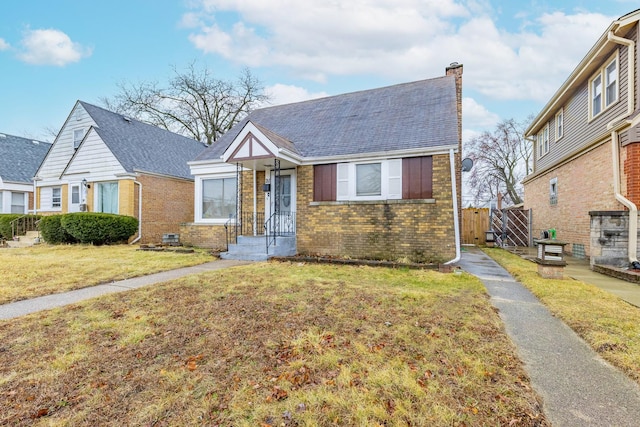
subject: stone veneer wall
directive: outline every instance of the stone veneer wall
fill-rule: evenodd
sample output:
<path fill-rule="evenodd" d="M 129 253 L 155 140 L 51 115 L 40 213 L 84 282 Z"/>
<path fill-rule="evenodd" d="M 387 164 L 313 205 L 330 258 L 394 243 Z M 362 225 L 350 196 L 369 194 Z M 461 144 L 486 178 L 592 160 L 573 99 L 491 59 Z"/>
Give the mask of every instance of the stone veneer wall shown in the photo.
<path fill-rule="evenodd" d="M 433 155 L 433 199 L 423 200 L 400 200 L 353 202 L 313 202 L 313 166 L 299 167 L 297 171 L 298 198 L 297 203 L 297 250 L 300 255 L 321 255 L 365 259 L 388 260 L 408 260 L 412 262 L 445 262 L 455 257 L 455 243 L 449 155 Z"/>
<path fill-rule="evenodd" d="M 629 265 L 628 254 L 628 246 L 629 236 L 628 232 L 629 216 L 629 211 L 594 211 L 589 213 L 591 218 L 591 256 L 590 261 L 591 265 L 608 265 L 618 267 L 626 267 Z M 635 250 L 637 254 L 640 247 Z M 640 243 L 640 235 L 638 240 Z"/>

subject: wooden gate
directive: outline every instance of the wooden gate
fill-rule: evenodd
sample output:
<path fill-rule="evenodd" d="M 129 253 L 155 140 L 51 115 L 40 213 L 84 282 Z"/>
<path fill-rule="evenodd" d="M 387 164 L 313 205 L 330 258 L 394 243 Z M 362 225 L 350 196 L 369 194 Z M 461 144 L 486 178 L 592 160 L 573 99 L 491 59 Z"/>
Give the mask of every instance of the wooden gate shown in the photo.
<path fill-rule="evenodd" d="M 486 233 L 489 229 L 489 208 L 464 208 L 462 211 L 462 244 L 486 245 Z"/>
<path fill-rule="evenodd" d="M 506 209 L 500 210 L 494 209 L 491 213 L 491 229 L 494 230 L 496 237 L 496 244 L 504 247 L 509 246 L 516 246 L 525 247 L 530 246 L 531 242 L 530 233 L 530 227 L 531 211 L 522 209 Z"/>

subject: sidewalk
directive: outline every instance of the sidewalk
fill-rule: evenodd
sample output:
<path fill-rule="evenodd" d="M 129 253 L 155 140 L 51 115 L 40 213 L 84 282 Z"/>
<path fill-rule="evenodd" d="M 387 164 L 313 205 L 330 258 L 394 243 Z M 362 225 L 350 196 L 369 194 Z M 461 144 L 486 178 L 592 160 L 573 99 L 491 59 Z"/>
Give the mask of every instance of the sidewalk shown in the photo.
<path fill-rule="evenodd" d="M 512 278 L 509 273 L 476 247 L 466 247 L 458 266 L 477 277 L 485 284 L 494 306 L 498 308 L 508 334 L 516 346 L 534 388 L 543 397 L 543 410 L 554 426 L 637 426 L 640 419 L 640 387 L 634 382 L 602 359 L 564 323 L 556 318 L 523 286 Z"/>
<path fill-rule="evenodd" d="M 102 295 L 130 290 L 157 283 L 179 278 L 187 275 L 236 266 L 249 264 L 252 262 L 246 261 L 224 260 L 217 260 L 207 263 L 153 274 L 85 288 L 67 292 L 49 295 L 2 305 L 0 305 L 0 320 L 6 320 L 43 310 L 60 307 Z"/>

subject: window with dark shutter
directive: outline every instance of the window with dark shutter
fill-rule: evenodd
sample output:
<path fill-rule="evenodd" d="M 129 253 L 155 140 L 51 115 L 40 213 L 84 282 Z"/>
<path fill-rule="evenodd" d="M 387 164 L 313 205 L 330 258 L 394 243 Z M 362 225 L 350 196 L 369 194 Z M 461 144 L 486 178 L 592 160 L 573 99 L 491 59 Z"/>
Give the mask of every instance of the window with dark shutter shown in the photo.
<path fill-rule="evenodd" d="M 403 199 L 432 199 L 432 179 L 433 175 L 432 164 L 432 156 L 426 156 L 424 157 L 404 158 L 402 165 L 402 175 Z"/>
<path fill-rule="evenodd" d="M 337 176 L 336 169 L 336 164 L 327 164 L 323 165 L 314 165 L 314 201 L 336 201 L 336 191 L 337 187 L 336 176 Z"/>

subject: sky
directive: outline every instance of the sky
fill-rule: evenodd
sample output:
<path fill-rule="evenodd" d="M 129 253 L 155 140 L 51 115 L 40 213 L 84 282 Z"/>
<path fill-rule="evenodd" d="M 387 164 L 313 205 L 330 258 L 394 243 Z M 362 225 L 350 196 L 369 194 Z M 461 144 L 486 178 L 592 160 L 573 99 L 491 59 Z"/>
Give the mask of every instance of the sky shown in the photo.
<path fill-rule="evenodd" d="M 443 76 L 448 65 L 454 62 L 463 64 L 463 142 L 505 119 L 525 120 L 530 114 L 537 114 L 613 20 L 639 7 L 635 0 L 267 0 L 120 0 L 98 1 L 74 0 L 7 0 L 0 2 L 0 133 L 51 141 L 78 99 L 97 105 L 118 92 L 118 83 L 167 82 L 175 69 L 182 70 L 195 61 L 198 66 L 207 68 L 218 79 L 234 81 L 247 66 L 264 86 L 274 105 Z"/>

